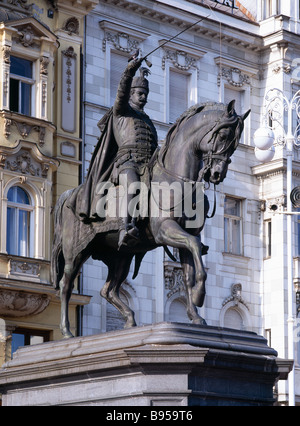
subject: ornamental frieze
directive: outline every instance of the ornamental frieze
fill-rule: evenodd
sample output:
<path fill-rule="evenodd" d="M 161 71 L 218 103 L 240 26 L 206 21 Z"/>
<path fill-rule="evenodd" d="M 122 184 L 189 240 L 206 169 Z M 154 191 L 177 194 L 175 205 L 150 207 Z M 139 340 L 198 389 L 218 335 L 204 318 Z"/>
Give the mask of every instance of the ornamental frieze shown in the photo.
<path fill-rule="evenodd" d="M 5 159 L 4 168 L 11 171 L 20 173 L 24 174 L 29 174 L 32 176 L 36 176 L 47 177 L 48 169 L 42 166 L 44 165 L 37 165 L 32 159 L 29 153 L 24 151 L 15 157 L 9 157 Z"/>
<path fill-rule="evenodd" d="M 5 317 L 24 317 L 32 315 L 36 315 L 44 311 L 48 306 L 50 302 L 49 296 L 42 294 L 35 294 L 12 290 L 0 289 L 0 316 Z"/>
<path fill-rule="evenodd" d="M 4 118 L 4 136 L 8 139 L 11 133 L 11 127 L 14 123 L 20 135 L 25 139 L 29 136 L 32 131 L 34 131 L 38 132 L 39 136 L 39 144 L 40 146 L 44 146 L 45 142 L 45 138 L 46 128 L 42 126 L 32 125 L 26 123 L 11 119 L 7 118 Z"/>

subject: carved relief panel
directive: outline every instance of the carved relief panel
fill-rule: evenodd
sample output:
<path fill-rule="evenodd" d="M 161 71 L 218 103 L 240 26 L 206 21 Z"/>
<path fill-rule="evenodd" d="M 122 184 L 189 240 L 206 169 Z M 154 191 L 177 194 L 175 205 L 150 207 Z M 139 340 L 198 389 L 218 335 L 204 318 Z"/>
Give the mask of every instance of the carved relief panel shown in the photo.
<path fill-rule="evenodd" d="M 62 94 L 61 92 L 62 100 L 61 98 L 62 106 L 62 126 L 63 130 L 70 133 L 74 133 L 76 130 L 76 110 L 77 106 L 76 101 L 76 81 L 77 55 L 74 51 L 73 47 L 70 47 L 62 52 Z"/>

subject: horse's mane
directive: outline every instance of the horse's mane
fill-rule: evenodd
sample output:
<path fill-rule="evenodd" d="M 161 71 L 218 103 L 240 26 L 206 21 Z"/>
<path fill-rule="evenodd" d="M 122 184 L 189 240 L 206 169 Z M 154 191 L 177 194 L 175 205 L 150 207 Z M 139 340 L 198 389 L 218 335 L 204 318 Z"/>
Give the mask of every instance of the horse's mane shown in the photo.
<path fill-rule="evenodd" d="M 207 102 L 194 105 L 184 112 L 176 121 L 171 127 L 168 132 L 166 137 L 165 142 L 161 150 L 161 155 L 164 156 L 170 145 L 175 135 L 178 131 L 190 118 L 199 113 L 208 111 L 217 112 L 222 112 L 224 113 L 219 119 L 215 121 L 215 132 L 219 131 L 220 129 L 236 123 L 237 123 L 236 131 L 234 141 L 232 152 L 236 149 L 239 141 L 240 135 L 243 129 L 243 121 L 240 116 L 237 115 L 235 111 L 232 115 L 228 115 L 227 109 L 228 105 L 218 102 Z M 214 127 L 212 120 L 212 128 Z"/>

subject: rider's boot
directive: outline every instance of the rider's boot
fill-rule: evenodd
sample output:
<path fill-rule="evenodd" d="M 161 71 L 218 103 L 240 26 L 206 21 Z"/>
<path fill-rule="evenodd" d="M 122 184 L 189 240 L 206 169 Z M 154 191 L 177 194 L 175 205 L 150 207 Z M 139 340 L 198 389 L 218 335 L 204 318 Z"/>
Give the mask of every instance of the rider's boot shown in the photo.
<path fill-rule="evenodd" d="M 119 250 L 123 247 L 129 247 L 133 246 L 138 242 L 139 238 L 139 231 L 136 225 L 136 219 L 134 218 L 129 224 L 126 220 L 125 224 L 125 228 L 120 231 L 119 237 L 119 241 L 118 246 Z"/>

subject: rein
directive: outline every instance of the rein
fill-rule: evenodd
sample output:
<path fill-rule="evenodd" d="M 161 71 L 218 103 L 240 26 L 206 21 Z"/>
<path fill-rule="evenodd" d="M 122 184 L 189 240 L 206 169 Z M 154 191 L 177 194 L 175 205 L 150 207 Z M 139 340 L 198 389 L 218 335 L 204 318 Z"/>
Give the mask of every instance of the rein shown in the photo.
<path fill-rule="evenodd" d="M 170 176 L 174 178 L 182 181 L 194 185 L 202 180 L 202 177 L 200 180 L 200 178 L 201 170 L 197 181 L 191 180 L 185 177 L 183 177 L 173 172 L 172 172 L 165 168 L 159 155 L 158 155 L 157 159 L 157 163 L 161 170 Z M 211 219 L 215 216 L 216 212 L 216 183 L 214 186 L 214 205 L 212 213 L 209 217 L 207 214 L 207 219 Z M 219 159 L 222 161 L 226 161 L 223 156 L 215 154 L 210 155 L 211 162 L 210 160 L 210 164 L 213 159 Z M 169 210 L 174 211 L 177 206 L 174 206 Z M 158 207 L 163 210 L 161 206 Z M 205 171 L 206 172 L 202 174 L 204 175 L 207 172 Z M 211 168 L 211 163 L 210 166 Z M 206 168 L 205 166 L 204 169 Z"/>

